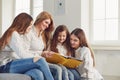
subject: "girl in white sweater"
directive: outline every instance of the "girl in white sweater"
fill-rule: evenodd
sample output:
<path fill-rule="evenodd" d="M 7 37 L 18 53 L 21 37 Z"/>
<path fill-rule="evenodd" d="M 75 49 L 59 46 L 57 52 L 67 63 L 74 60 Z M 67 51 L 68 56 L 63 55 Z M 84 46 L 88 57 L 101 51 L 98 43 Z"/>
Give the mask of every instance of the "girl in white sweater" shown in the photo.
<path fill-rule="evenodd" d="M 100 74 L 95 68 L 95 64 L 94 55 L 92 51 L 87 42 L 84 31 L 82 30 L 83 29 L 77 28 L 71 32 L 70 40 L 71 46 L 73 49 L 73 54 L 74 52 L 73 57 L 74 57 L 78 59 L 83 61 L 83 65 L 82 63 L 77 69 L 81 75 L 81 80 L 103 80 L 103 78 Z"/>

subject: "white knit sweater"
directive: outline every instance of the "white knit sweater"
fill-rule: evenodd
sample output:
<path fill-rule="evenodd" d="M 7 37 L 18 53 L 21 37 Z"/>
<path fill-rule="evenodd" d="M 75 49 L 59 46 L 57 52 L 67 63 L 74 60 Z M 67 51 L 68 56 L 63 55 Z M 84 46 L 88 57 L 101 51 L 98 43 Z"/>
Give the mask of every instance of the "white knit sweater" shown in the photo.
<path fill-rule="evenodd" d="M 5 64 L 13 59 L 29 58 L 32 58 L 36 56 L 39 56 L 39 53 L 41 53 L 41 51 L 34 51 L 30 50 L 30 45 L 29 40 L 22 35 L 21 36 L 18 32 L 14 31 L 12 34 L 10 42 L 0 53 L 0 65 L 5 65 Z"/>
<path fill-rule="evenodd" d="M 93 68 L 93 60 L 91 56 L 91 52 L 90 52 L 89 48 L 85 47 L 79 47 L 75 52 L 75 56 L 78 60 L 79 59 L 83 61 L 83 65 L 82 63 L 78 68 L 78 70 L 81 75 L 82 78 L 83 76 L 83 80 L 103 80 L 103 78 L 100 74 L 95 68 L 94 66 Z"/>
<path fill-rule="evenodd" d="M 33 26 L 30 32 L 28 33 L 30 34 L 25 35 L 25 36 L 27 40 L 28 42 L 29 40 L 30 45 L 29 43 L 30 47 L 29 45 L 30 50 L 37 51 L 41 52 L 38 54 L 41 54 L 45 46 L 44 45 L 43 38 L 42 37 L 42 33 L 38 36 L 36 32 L 36 30 L 34 26 Z"/>

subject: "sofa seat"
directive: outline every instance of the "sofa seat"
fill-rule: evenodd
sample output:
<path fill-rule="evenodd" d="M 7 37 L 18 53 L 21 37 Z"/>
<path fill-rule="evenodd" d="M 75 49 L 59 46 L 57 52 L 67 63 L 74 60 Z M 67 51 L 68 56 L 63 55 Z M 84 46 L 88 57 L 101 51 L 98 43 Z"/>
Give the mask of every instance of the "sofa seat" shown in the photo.
<path fill-rule="evenodd" d="M 31 80 L 31 77 L 27 75 L 22 74 L 18 74 L 14 73 L 16 74 L 12 73 L 0 73 L 0 80 Z"/>

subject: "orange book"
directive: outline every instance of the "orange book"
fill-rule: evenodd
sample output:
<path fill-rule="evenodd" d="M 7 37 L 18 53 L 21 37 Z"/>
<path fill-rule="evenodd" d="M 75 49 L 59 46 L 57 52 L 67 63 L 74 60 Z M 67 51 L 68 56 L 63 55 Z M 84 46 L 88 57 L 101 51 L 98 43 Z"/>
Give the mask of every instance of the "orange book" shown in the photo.
<path fill-rule="evenodd" d="M 68 58 L 63 56 L 58 53 L 56 53 L 51 56 L 46 58 L 46 60 L 47 62 L 55 64 L 59 64 L 63 65 L 68 68 L 75 68 L 79 66 L 82 62 L 81 60 L 76 59 L 72 57 L 68 57 Z"/>

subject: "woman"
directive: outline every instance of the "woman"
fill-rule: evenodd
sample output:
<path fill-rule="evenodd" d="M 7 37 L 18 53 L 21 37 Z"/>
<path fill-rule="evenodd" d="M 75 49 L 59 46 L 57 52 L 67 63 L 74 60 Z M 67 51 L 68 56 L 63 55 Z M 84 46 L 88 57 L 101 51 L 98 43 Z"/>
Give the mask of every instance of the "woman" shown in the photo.
<path fill-rule="evenodd" d="M 34 26 L 33 26 L 31 31 L 30 32 L 30 33 L 25 36 L 28 42 L 28 46 L 29 46 L 31 51 L 38 51 L 39 53 L 39 55 L 47 56 L 51 55 L 49 53 L 49 51 L 46 51 L 49 44 L 49 42 L 51 38 L 52 33 L 54 29 L 54 26 L 52 17 L 48 12 L 44 11 L 39 14 L 38 15 L 36 18 L 35 23 L 34 21 Z M 62 80 L 62 69 L 57 65 L 49 64 L 49 66 L 55 80 Z M 41 53 L 47 53 L 50 55 L 45 55 Z"/>
<path fill-rule="evenodd" d="M 11 25 L 3 35 L 0 39 L 0 50 L 1 54 L 0 55 L 1 59 L 0 66 L 0 71 L 4 73 L 17 73 L 30 75 L 34 80 L 54 80 L 52 76 L 47 63 L 44 58 L 40 57 L 37 53 L 36 51 L 30 51 L 26 40 L 23 38 L 25 34 L 26 35 L 29 32 L 32 26 L 33 20 L 31 16 L 26 13 L 22 13 L 15 17 L 15 18 L 12 24 Z M 7 54 L 6 51 L 9 51 Z"/>

